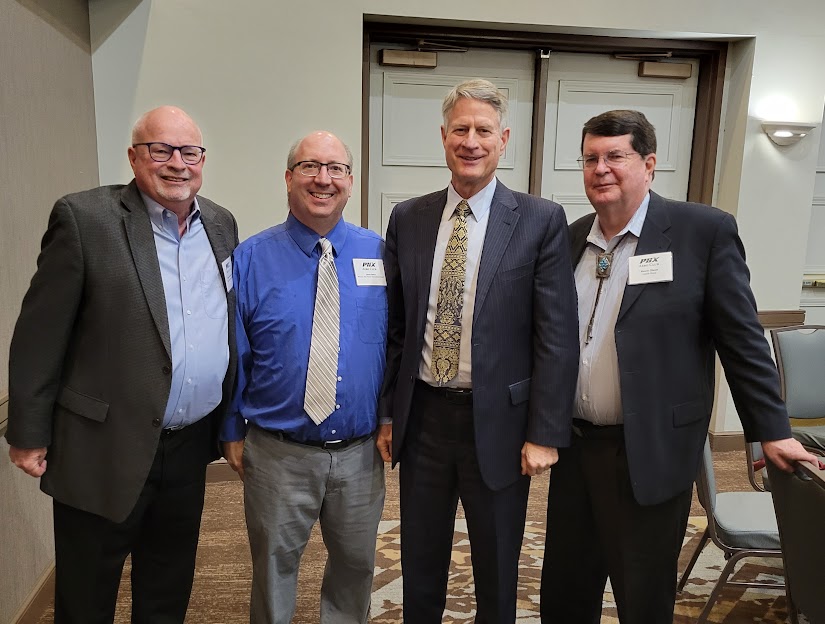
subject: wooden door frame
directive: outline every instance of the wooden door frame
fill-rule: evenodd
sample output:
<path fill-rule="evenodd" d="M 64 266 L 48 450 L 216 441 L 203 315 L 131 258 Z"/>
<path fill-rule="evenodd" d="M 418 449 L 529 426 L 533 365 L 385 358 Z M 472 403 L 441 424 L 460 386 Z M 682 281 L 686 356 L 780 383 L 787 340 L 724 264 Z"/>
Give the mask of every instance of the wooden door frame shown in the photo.
<path fill-rule="evenodd" d="M 723 89 L 728 42 L 695 40 L 595 36 L 530 32 L 382 22 L 376 17 L 364 20 L 362 77 L 361 214 L 362 227 L 367 227 L 369 199 L 369 137 L 370 46 L 375 43 L 391 43 L 417 46 L 420 40 L 464 47 L 532 50 L 536 52 L 536 78 L 534 82 L 533 114 L 534 128 L 542 129 L 544 123 L 536 125 L 537 115 L 546 108 L 546 88 L 542 88 L 541 75 L 546 76 L 547 58 L 541 58 L 539 51 L 634 55 L 670 53 L 671 58 L 694 58 L 700 61 L 687 195 L 687 200 L 708 204 L 712 201 L 722 110 Z M 531 148 L 529 193 L 540 194 L 545 132 L 531 131 Z"/>

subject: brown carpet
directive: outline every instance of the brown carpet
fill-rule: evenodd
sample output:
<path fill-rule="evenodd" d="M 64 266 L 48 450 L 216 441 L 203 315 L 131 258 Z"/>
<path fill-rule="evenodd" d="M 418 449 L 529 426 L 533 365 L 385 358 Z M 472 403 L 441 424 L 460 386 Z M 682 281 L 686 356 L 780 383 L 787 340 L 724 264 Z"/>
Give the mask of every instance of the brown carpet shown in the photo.
<path fill-rule="evenodd" d="M 187 621 L 193 624 L 230 624 L 248 622 L 248 599 L 251 580 L 251 566 L 244 521 L 241 483 L 233 480 L 208 484 L 195 583 Z M 400 622 L 400 579 L 397 471 L 387 472 L 387 500 L 380 529 L 371 621 L 377 624 L 396 624 Z M 531 490 L 522 559 L 519 598 L 519 623 L 538 623 L 538 596 L 544 537 L 544 524 L 548 478 L 535 478 Z M 784 622 L 786 616 L 784 591 L 778 590 L 748 590 L 731 588 L 724 591 L 711 616 L 711 623 Z M 445 622 L 471 622 L 473 617 L 473 586 L 465 524 L 458 520 Z M 724 562 L 719 550 L 709 543 L 699 561 L 684 593 L 679 597 L 674 624 L 693 623 L 705 602 Z M 317 526 L 304 554 L 300 578 L 295 624 L 314 624 L 318 622 L 318 590 L 326 556 Z M 715 453 L 717 485 L 720 491 L 749 490 L 744 452 Z M 685 566 L 705 525 L 703 511 L 694 498 L 689 529 L 681 559 L 680 570 Z M 757 576 L 782 579 L 776 559 L 743 564 L 736 576 L 740 580 Z M 119 599 L 116 623 L 129 622 L 128 561 Z M 605 596 L 603 623 L 618 622 L 609 586 Z M 53 620 L 50 608 L 39 621 L 44 624 Z"/>

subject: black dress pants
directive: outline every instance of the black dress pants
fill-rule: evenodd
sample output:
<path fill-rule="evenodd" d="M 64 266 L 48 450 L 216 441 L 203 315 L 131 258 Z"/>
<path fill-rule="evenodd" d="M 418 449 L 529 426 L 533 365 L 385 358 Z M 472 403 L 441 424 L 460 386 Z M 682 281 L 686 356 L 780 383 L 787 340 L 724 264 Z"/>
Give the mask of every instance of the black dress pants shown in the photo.
<path fill-rule="evenodd" d="M 54 501 L 54 526 L 56 563 L 55 624 L 103 624 L 113 622 L 118 589 L 126 556 L 132 554 L 132 623 L 170 624 L 183 622 L 191 594 L 205 485 L 205 471 L 208 460 L 210 439 L 208 418 L 185 428 L 162 433 L 151 470 L 136 505 L 126 520 L 120 523 Z"/>
<path fill-rule="evenodd" d="M 622 426 L 599 427 L 580 425 L 583 436 L 575 434 L 571 448 L 560 449 L 559 461 L 552 469 L 550 479 L 546 541 L 541 590 L 541 624 L 599 624 L 606 579 L 610 577 L 620 622 L 624 624 L 671 624 L 674 610 L 678 559 L 686 529 L 692 493 L 690 489 L 660 504 L 649 506 L 639 505 L 634 498 L 628 468 Z"/>
<path fill-rule="evenodd" d="M 523 536 L 530 479 L 524 476 L 503 490 L 493 491 L 484 484 L 477 463 L 471 398 L 449 398 L 419 382 L 416 388 L 400 463 L 401 555 L 403 578 L 403 611 L 405 624 L 441 624 L 445 604 L 457 504 L 460 497 L 465 513 L 470 541 L 476 597 L 476 624 L 509 624 L 515 621 L 519 555 Z"/>

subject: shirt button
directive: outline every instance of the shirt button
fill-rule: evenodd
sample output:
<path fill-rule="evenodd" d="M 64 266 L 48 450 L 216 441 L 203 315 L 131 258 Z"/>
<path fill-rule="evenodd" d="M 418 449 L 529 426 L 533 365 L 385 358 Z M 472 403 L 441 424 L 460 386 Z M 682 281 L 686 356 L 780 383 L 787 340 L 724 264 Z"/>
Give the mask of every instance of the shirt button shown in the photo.
<path fill-rule="evenodd" d="M 190 377 L 188 380 L 187 378 L 187 383 L 190 384 L 192 383 L 192 379 Z"/>
<path fill-rule="evenodd" d="M 340 409 L 341 405 L 340 407 L 340 404 L 337 404 L 336 407 L 336 409 Z"/>
<path fill-rule="evenodd" d="M 183 410 L 181 407 L 179 410 L 178 408 L 178 413 L 182 413 L 183 411 Z"/>
<path fill-rule="evenodd" d="M 336 430 L 332 429 L 334 430 L 331 430 L 331 433 L 334 434 L 336 433 Z"/>
<path fill-rule="evenodd" d="M 191 351 L 194 350 L 194 345 L 190 344 L 189 346 L 189 350 Z"/>
<path fill-rule="evenodd" d="M 587 394 L 583 394 L 582 396 L 582 400 L 586 401 L 588 400 L 588 396 Z"/>
<path fill-rule="evenodd" d="M 188 280 L 187 279 L 186 276 L 183 276 L 182 279 L 184 282 Z"/>
<path fill-rule="evenodd" d="M 338 376 L 337 379 L 337 381 L 340 381 L 338 382 L 342 381 L 342 377 L 340 376 Z"/>
<path fill-rule="evenodd" d="M 192 314 L 191 310 L 188 310 L 186 311 L 187 315 L 191 315 Z"/>

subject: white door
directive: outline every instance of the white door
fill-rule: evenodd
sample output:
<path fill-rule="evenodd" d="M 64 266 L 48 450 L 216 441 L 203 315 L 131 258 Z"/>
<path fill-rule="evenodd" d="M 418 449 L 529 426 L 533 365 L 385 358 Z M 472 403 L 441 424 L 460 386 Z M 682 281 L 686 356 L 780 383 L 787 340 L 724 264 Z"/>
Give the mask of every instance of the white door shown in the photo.
<path fill-rule="evenodd" d="M 698 76 L 698 61 L 679 61 L 693 64 L 692 76 L 686 80 L 637 77 L 638 61 L 616 59 L 606 55 L 563 53 L 552 53 L 549 60 L 546 126 L 542 175 L 542 196 L 563 204 L 569 223 L 592 211 L 583 189 L 582 173 L 576 159 L 580 157 L 581 131 L 584 123 L 593 116 L 612 109 L 633 109 L 642 111 L 655 127 L 658 142 L 656 172 L 653 189 L 662 196 L 679 200 L 686 200 Z"/>
<path fill-rule="evenodd" d="M 368 227 L 384 236 L 393 206 L 401 201 L 445 188 L 449 182 L 450 173 L 446 166 L 440 133 L 442 99 L 451 88 L 465 79 L 482 77 L 488 79 L 509 95 L 510 111 L 505 123 L 511 127 L 511 139 L 499 164 L 498 177 L 511 189 L 526 192 L 528 187 L 534 70 L 534 54 L 528 51 L 473 49 L 466 52 L 438 52 L 438 68 L 428 69 L 385 67 L 378 65 L 378 51 L 393 46 L 377 45 L 371 48 L 369 120 L 370 126 L 370 151 Z"/>

